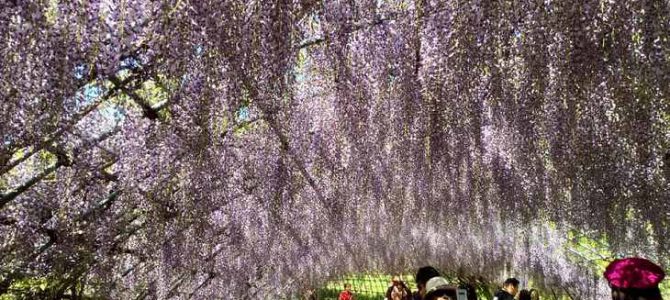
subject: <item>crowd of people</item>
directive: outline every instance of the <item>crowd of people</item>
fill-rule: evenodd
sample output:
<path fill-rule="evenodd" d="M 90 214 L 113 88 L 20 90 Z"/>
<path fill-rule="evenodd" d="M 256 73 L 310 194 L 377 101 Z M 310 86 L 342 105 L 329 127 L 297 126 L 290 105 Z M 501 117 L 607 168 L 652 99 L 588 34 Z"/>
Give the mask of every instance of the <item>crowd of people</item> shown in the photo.
<path fill-rule="evenodd" d="M 665 278 L 665 273 L 661 267 L 646 259 L 635 257 L 614 260 L 607 266 L 604 276 L 610 286 L 612 300 L 663 300 L 658 284 Z M 451 284 L 434 268 L 430 266 L 419 268 L 414 279 L 418 290 L 413 293 L 405 282 L 398 276 L 394 276 L 385 296 L 385 300 L 474 300 L 478 299 L 475 288 L 468 284 L 457 286 Z M 521 283 L 515 278 L 508 278 L 503 283 L 502 288 L 494 294 L 493 300 L 540 300 L 540 294 L 537 289 L 519 289 Z M 350 283 L 345 283 L 344 289 L 340 294 L 338 300 L 356 300 Z"/>

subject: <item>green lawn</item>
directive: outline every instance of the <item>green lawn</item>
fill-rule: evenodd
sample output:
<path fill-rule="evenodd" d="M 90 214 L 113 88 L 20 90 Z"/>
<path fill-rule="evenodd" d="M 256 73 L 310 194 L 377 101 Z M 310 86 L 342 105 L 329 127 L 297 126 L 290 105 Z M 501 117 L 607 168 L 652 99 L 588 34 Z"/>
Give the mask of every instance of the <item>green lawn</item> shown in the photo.
<path fill-rule="evenodd" d="M 352 283 L 352 290 L 356 295 L 358 300 L 375 300 L 384 299 L 386 291 L 390 284 L 392 277 L 391 275 L 377 274 L 358 274 L 347 276 L 341 279 L 328 282 L 325 287 L 322 288 L 316 291 L 320 300 L 337 299 L 338 295 L 343 289 L 345 283 Z M 414 293 L 416 288 L 413 275 L 401 275 L 402 279 Z"/>

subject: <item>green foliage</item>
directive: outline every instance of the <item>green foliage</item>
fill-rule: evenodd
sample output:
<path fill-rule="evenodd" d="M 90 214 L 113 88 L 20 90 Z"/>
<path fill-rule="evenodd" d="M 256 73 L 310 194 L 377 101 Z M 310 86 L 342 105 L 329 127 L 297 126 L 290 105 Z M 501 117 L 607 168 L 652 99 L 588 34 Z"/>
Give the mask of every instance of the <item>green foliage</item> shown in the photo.
<path fill-rule="evenodd" d="M 614 258 L 614 254 L 609 249 L 609 245 L 605 237 L 591 238 L 575 230 L 571 230 L 568 234 L 568 238 L 569 242 L 565 244 L 566 251 L 566 255 L 574 262 L 589 266 L 595 274 L 602 274 L 609 263 Z"/>
<path fill-rule="evenodd" d="M 609 263 L 617 257 L 611 250 L 608 242 L 606 236 L 594 237 L 590 237 L 576 230 L 571 230 L 568 234 L 568 243 L 565 244 L 566 255 L 573 263 L 589 267 L 595 274 L 602 275 Z M 665 299 L 670 298 L 670 281 L 664 279 L 659 286 L 662 294 Z"/>
<path fill-rule="evenodd" d="M 151 106 L 157 105 L 167 100 L 168 96 L 167 91 L 160 84 L 153 80 L 149 80 L 144 82 L 139 90 L 137 90 L 137 94 L 143 99 Z"/>
<path fill-rule="evenodd" d="M 37 277 L 33 278 L 27 278 L 15 281 L 9 288 L 9 293 L 0 295 L 0 300 L 8 300 L 29 299 L 33 299 L 41 295 L 45 295 L 47 292 L 49 284 L 49 280 L 44 277 Z"/>

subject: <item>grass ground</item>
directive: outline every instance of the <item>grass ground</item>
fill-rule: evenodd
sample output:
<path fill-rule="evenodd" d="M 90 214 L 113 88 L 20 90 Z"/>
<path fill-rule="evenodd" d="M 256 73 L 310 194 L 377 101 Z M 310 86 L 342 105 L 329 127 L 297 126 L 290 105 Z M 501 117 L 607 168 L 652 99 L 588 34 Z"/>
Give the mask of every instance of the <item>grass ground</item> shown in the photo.
<path fill-rule="evenodd" d="M 328 300 L 337 299 L 338 295 L 343 290 L 345 282 L 352 284 L 352 290 L 357 297 L 357 300 L 377 300 L 384 299 L 386 291 L 390 284 L 392 277 L 391 275 L 377 274 L 358 274 L 344 277 L 339 280 L 330 281 L 326 286 L 316 291 L 320 300 Z M 402 275 L 401 278 L 408 286 L 412 291 L 416 291 L 416 287 L 414 283 L 414 279 L 412 275 Z"/>

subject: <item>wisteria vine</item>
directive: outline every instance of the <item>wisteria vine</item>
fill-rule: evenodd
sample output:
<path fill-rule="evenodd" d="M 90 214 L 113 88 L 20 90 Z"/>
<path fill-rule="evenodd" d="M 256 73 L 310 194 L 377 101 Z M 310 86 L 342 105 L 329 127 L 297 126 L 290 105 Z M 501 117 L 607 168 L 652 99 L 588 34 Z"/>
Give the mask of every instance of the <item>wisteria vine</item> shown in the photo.
<path fill-rule="evenodd" d="M 606 242 L 613 255 L 643 255 L 670 266 L 670 1 L 555 0 L 451 1 L 415 0 L 339 1 L 40 0 L 0 2 L 0 295 L 10 292 L 14 283 L 30 278 L 47 278 L 52 295 L 95 295 L 117 299 L 188 299 L 285 297 L 347 272 L 412 270 L 426 264 L 494 282 L 510 274 L 547 286 L 559 287 L 577 298 L 601 299 L 607 288 L 596 272 L 569 259 L 568 232 L 578 232 Z"/>

